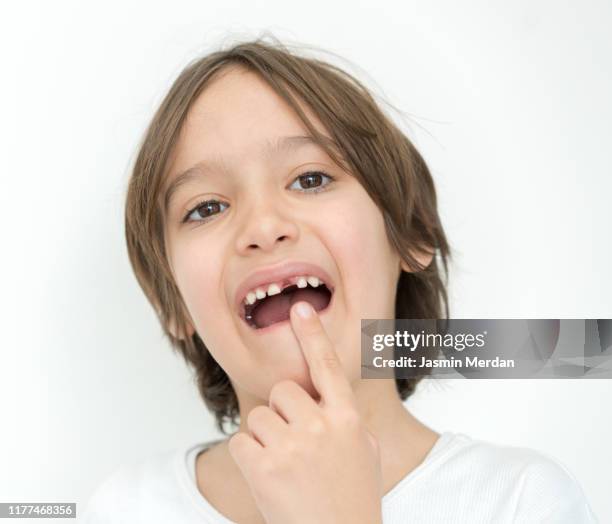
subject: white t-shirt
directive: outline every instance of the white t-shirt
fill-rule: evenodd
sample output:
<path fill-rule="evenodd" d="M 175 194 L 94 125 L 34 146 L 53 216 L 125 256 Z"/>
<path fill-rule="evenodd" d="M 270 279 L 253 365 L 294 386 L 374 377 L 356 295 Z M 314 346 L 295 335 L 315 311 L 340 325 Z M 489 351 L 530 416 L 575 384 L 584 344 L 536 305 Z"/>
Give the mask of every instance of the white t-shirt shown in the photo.
<path fill-rule="evenodd" d="M 423 462 L 392 488 L 382 499 L 383 524 L 426 523 L 538 523 L 542 522 L 575 524 L 597 522 L 577 481 L 561 464 L 545 455 L 530 449 L 497 445 L 473 439 L 461 433 L 444 432 L 440 437 Z M 206 443 L 199 443 L 177 451 L 160 454 L 146 460 L 120 467 L 99 486 L 90 499 L 84 514 L 78 521 L 84 524 L 136 523 L 157 524 L 235 524 L 212 506 L 197 488 L 195 469 L 196 456 L 217 440 Z"/>

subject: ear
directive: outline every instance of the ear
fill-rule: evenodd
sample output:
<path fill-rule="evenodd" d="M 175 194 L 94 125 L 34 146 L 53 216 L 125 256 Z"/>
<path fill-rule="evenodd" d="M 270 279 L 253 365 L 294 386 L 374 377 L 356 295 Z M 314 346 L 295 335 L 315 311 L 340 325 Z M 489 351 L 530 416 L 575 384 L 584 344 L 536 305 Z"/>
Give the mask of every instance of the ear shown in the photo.
<path fill-rule="evenodd" d="M 430 246 L 424 245 L 420 250 L 417 248 L 411 250 L 410 252 L 413 257 L 418 261 L 419 265 L 423 267 L 423 269 L 427 268 L 430 264 L 434 256 L 435 252 Z M 403 271 L 408 272 L 418 272 L 418 268 L 412 268 L 402 259 L 400 262 L 400 266 Z"/>

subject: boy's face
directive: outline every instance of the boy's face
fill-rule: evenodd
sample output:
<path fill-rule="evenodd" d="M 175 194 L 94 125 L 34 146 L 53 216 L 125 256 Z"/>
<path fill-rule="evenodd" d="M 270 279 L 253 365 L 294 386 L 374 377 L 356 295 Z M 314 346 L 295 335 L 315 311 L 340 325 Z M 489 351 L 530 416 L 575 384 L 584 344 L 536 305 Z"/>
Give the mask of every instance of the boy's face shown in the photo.
<path fill-rule="evenodd" d="M 228 374 L 240 399 L 249 396 L 266 400 L 272 386 L 281 379 L 293 379 L 314 395 L 306 363 L 288 320 L 260 333 L 248 326 L 236 312 L 236 294 L 240 285 L 257 270 L 288 261 L 304 262 L 317 265 L 330 275 L 335 290 L 331 305 L 319 313 L 323 324 L 336 349 L 351 383 L 360 379 L 360 318 L 394 318 L 395 292 L 401 262 L 386 237 L 382 214 L 358 181 L 333 163 L 324 150 L 313 144 L 302 144 L 289 150 L 265 154 L 264 147 L 283 137 L 309 134 L 300 119 L 266 83 L 252 72 L 228 69 L 204 90 L 190 111 L 173 155 L 166 187 L 181 173 L 204 160 L 215 160 L 215 168 L 198 174 L 177 188 L 169 204 L 165 224 L 168 257 L 177 283 L 193 323 L 188 336 L 196 330 L 216 360 Z M 335 179 L 316 179 L 314 185 L 327 185 L 323 191 L 314 193 L 306 180 L 299 181 L 298 176 L 309 171 L 325 172 Z M 207 200 L 215 200 L 221 203 L 189 213 L 189 223 L 181 222 L 196 205 Z M 307 115 L 320 132 L 330 136 L 312 112 L 301 104 Z"/>

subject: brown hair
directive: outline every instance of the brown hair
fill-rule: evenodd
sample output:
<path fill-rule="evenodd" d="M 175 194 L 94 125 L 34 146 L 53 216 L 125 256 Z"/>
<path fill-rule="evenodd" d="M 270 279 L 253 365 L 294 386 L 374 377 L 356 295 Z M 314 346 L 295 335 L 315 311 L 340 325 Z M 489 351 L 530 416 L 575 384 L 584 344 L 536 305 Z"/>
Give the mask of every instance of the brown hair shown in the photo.
<path fill-rule="evenodd" d="M 186 322 L 189 317 L 167 260 L 164 233 L 163 185 L 169 160 L 183 123 L 192 104 L 216 75 L 231 66 L 242 67 L 259 75 L 295 110 L 314 138 L 340 167 L 351 172 L 359 181 L 382 212 L 388 239 L 413 272 L 402 271 L 398 280 L 395 306 L 396 318 L 441 318 L 442 304 L 447 317 L 449 309 L 446 289 L 450 251 L 437 211 L 434 183 L 425 161 L 410 141 L 382 111 L 364 85 L 338 67 L 317 59 L 301 56 L 276 40 L 269 44 L 261 38 L 235 44 L 228 49 L 215 51 L 189 63 L 178 76 L 157 110 L 142 140 L 128 185 L 125 212 L 125 232 L 129 258 L 139 284 L 156 311 L 164 331 L 172 346 L 195 371 L 199 392 L 208 408 L 214 413 L 218 429 L 225 434 L 224 421 L 236 425 L 239 414 L 237 397 L 226 373 L 213 358 L 196 331 L 191 337 L 175 338 L 168 326 L 173 325 L 179 335 L 187 332 Z M 294 95 L 307 104 L 331 133 L 335 147 L 316 131 L 294 99 Z M 423 268 L 411 254 L 417 250 L 436 252 L 444 268 L 444 283 L 435 256 L 427 267 Z M 398 394 L 403 401 L 414 391 L 419 378 L 396 379 Z"/>

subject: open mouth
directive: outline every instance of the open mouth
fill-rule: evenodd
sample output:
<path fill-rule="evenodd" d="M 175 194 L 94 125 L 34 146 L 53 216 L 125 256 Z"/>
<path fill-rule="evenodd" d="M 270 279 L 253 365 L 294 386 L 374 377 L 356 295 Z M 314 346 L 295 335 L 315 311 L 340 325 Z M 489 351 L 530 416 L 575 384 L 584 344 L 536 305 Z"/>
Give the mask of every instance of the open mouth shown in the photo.
<path fill-rule="evenodd" d="M 293 278 L 284 280 L 282 289 L 274 295 L 267 294 L 249 304 L 243 302 L 240 313 L 242 318 L 252 329 L 259 330 L 289 320 L 289 312 L 292 305 L 300 300 L 310 303 L 317 312 L 327 309 L 332 300 L 333 292 L 332 286 L 318 279 L 310 280 Z"/>

